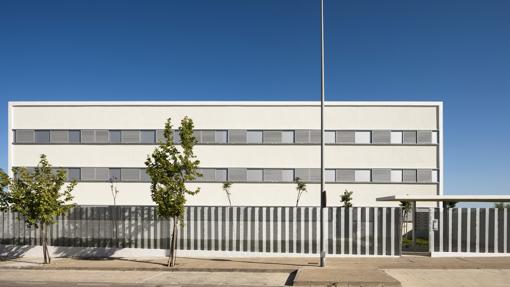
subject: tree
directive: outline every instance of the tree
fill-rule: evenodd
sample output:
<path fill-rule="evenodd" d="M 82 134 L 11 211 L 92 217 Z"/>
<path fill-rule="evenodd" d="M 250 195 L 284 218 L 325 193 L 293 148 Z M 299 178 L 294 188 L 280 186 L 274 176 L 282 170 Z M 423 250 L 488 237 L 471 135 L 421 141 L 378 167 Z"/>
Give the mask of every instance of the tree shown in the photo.
<path fill-rule="evenodd" d="M 110 179 L 110 190 L 112 195 L 113 201 L 113 206 L 110 207 L 110 209 L 112 217 L 113 233 L 113 237 L 115 241 L 115 245 L 118 241 L 118 233 L 117 212 L 116 203 L 119 192 L 117 184 L 118 179 L 117 177 L 113 177 L 111 178 Z"/>
<path fill-rule="evenodd" d="M 343 204 L 343 206 L 348 208 L 352 207 L 352 197 L 353 191 L 351 191 L 345 190 L 345 191 L 341 196 L 341 201 Z"/>
<path fill-rule="evenodd" d="M 74 180 L 64 188 L 66 177 L 66 172 L 62 169 L 54 171 L 51 165 L 44 154 L 41 154 L 39 163 L 33 172 L 29 172 L 27 168 L 23 167 L 17 167 L 13 168 L 14 177 L 10 182 L 10 189 L 8 197 L 9 204 L 9 208 L 23 216 L 26 224 L 29 227 L 41 228 L 41 235 L 43 250 L 44 264 L 50 264 L 51 260 L 48 249 L 47 229 L 49 225 L 54 224 L 56 216 L 60 216 L 74 206 L 71 202 L 73 198 L 72 191 L 77 184 Z"/>
<path fill-rule="evenodd" d="M 230 189 L 232 185 L 232 183 L 227 181 L 225 182 L 224 182 L 222 187 L 226 194 L 229 202 L 229 206 L 232 206 L 231 199 L 231 194 Z"/>
<path fill-rule="evenodd" d="M 177 223 L 184 224 L 184 218 L 186 198 L 186 194 L 193 195 L 197 194 L 201 188 L 190 189 L 186 186 L 186 182 L 189 182 L 202 175 L 198 171 L 199 162 L 193 152 L 193 147 L 197 142 L 193 134 L 194 125 L 192 119 L 186 117 L 181 120 L 181 125 L 178 130 L 181 142 L 182 149 L 178 149 L 173 142 L 173 131 L 170 117 L 165 124 L 164 139 L 148 158 L 145 162 L 147 168 L 147 172 L 151 179 L 151 193 L 152 199 L 157 205 L 157 211 L 159 216 L 167 219 L 173 218 L 173 224 L 170 251 L 168 262 L 169 267 L 175 266 L 176 259 L 177 229 Z"/>
<path fill-rule="evenodd" d="M 0 212 L 6 211 L 8 209 L 9 203 L 9 193 L 5 190 L 9 184 L 10 181 L 8 175 L 6 174 L 0 169 Z"/>
<path fill-rule="evenodd" d="M 443 203 L 443 207 L 446 208 L 455 208 L 457 203 L 458 202 L 452 201 L 444 201 Z"/>
<path fill-rule="evenodd" d="M 306 183 L 302 182 L 300 178 L 298 177 L 295 178 L 296 187 L 297 193 L 298 191 L 296 203 L 296 207 L 298 207 L 299 203 L 299 201 L 303 193 L 303 192 L 307 192 L 307 188 Z"/>
<path fill-rule="evenodd" d="M 494 208 L 510 208 L 510 204 L 506 203 L 506 204 L 503 202 L 497 202 L 499 203 L 494 203 Z"/>
<path fill-rule="evenodd" d="M 401 230 L 404 235 L 408 233 L 407 224 L 407 219 L 408 215 L 412 208 L 412 205 L 410 201 L 401 201 L 400 204 L 400 206 L 402 210 L 402 219 L 403 217 L 402 223 Z"/>

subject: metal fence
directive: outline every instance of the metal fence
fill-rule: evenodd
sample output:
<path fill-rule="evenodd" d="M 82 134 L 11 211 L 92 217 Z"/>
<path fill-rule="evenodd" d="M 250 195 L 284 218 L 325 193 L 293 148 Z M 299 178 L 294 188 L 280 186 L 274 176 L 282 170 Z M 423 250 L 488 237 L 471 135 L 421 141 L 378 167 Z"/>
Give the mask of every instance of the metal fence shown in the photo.
<path fill-rule="evenodd" d="M 510 224 L 508 208 L 447 208 L 445 209 L 435 209 L 434 214 L 434 218 L 437 222 L 437 227 L 433 232 L 433 252 L 483 253 L 485 254 L 510 253 Z"/>
<path fill-rule="evenodd" d="M 240 207 L 188 206 L 186 210 L 184 225 L 179 227 L 178 250 L 232 251 L 266 253 L 288 253 L 307 254 L 318 253 L 320 207 Z M 154 206 L 114 206 L 94 207 L 78 206 L 56 219 L 56 223 L 49 227 L 49 243 L 54 246 L 134 248 L 167 249 L 170 243 L 171 220 L 166 220 L 159 217 Z M 327 232 L 326 249 L 329 254 L 348 255 L 389 255 L 393 256 L 401 254 L 401 215 L 400 208 L 379 208 L 375 207 L 343 208 L 330 207 L 326 209 L 327 223 L 325 227 Z M 0 213 L 0 243 L 16 245 L 40 245 L 40 233 L 34 228 L 26 228 L 22 218 L 18 218 L 15 213 Z"/>

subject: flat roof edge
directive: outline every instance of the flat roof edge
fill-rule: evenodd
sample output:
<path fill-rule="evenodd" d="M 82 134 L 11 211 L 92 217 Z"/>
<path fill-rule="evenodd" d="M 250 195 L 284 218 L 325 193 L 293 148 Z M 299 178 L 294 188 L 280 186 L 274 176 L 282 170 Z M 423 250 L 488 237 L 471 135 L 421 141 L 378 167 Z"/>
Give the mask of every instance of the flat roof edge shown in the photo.
<path fill-rule="evenodd" d="M 24 106 L 319 106 L 321 101 L 9 101 L 9 107 Z M 326 106 L 442 106 L 443 102 L 441 101 L 326 101 Z"/>

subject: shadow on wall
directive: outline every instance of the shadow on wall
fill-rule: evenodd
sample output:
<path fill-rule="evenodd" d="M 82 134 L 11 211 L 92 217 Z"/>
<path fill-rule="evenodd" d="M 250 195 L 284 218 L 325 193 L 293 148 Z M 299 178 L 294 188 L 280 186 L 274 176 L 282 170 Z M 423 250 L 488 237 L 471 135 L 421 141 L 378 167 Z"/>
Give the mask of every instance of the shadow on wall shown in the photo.
<path fill-rule="evenodd" d="M 25 245 L 0 245 L 0 260 L 18 258 L 23 257 L 29 250 L 33 248 L 33 246 Z"/>

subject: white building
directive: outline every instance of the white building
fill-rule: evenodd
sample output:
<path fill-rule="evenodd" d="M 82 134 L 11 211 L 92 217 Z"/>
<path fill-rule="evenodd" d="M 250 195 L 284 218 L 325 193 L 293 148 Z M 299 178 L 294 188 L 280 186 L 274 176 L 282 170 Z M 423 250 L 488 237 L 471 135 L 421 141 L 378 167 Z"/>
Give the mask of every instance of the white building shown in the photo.
<path fill-rule="evenodd" d="M 171 117 L 176 128 L 184 116 L 190 116 L 194 122 L 199 143 L 195 148 L 204 177 L 191 185 L 201 186 L 201 192 L 187 201 L 191 205 L 227 205 L 227 199 L 222 189 L 222 181 L 234 182 L 231 189 L 233 205 L 295 206 L 296 196 L 294 178 L 299 177 L 308 183 L 308 192 L 303 195 L 299 205 L 319 205 L 320 153 L 320 107 L 318 102 L 9 102 L 9 170 L 16 166 L 34 167 L 43 152 L 55 167 L 67 168 L 69 178 L 76 178 L 79 182 L 74 192 L 76 204 L 103 205 L 112 204 L 109 178 L 116 178 L 119 192 L 117 203 L 127 205 L 152 205 L 148 180 L 144 170 L 144 160 L 153 150 L 167 118 Z M 353 206 L 397 205 L 390 202 L 376 202 L 375 198 L 398 194 L 414 196 L 423 195 L 442 195 L 442 102 L 328 102 L 325 109 L 326 147 L 325 152 L 327 201 L 329 206 L 340 206 L 340 195 L 346 190 L 353 190 Z"/>

